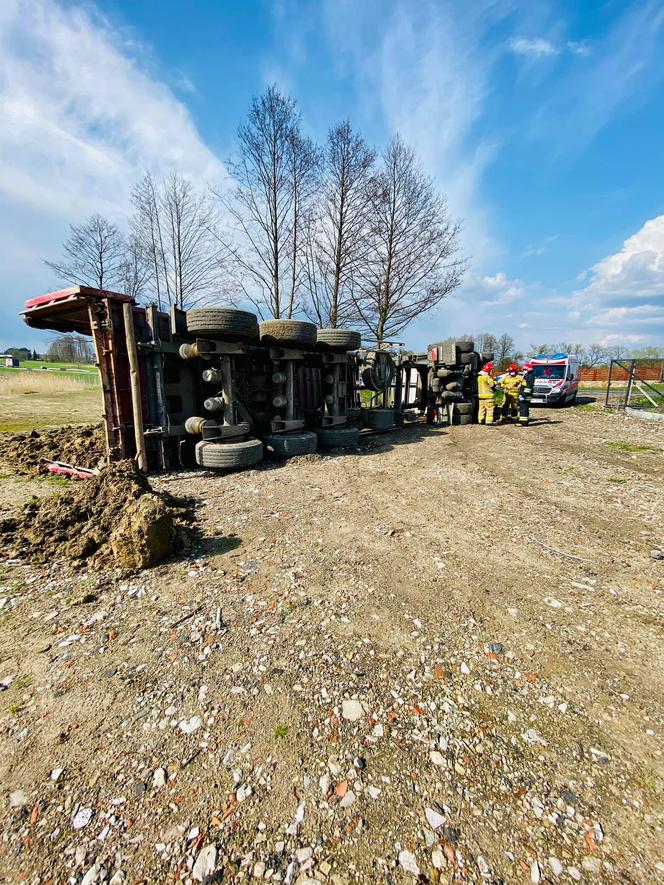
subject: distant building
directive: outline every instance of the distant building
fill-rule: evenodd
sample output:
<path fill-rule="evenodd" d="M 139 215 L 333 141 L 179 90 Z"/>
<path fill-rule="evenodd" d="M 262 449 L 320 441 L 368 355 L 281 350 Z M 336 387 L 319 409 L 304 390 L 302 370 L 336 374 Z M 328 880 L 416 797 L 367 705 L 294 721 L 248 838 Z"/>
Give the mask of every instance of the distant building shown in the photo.
<path fill-rule="evenodd" d="M 19 359 L 8 354 L 0 354 L 0 360 L 1 364 L 5 367 L 19 367 Z"/>

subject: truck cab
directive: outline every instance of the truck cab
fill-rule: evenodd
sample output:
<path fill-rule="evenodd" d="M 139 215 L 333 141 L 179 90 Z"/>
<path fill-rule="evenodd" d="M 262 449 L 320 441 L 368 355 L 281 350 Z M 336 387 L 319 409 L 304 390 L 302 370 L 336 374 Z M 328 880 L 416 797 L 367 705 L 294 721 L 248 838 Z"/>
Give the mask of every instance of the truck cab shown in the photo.
<path fill-rule="evenodd" d="M 535 404 L 550 405 L 562 405 L 575 402 L 578 390 L 580 369 L 578 357 L 563 353 L 558 353 L 530 358 L 533 368 L 535 379 L 533 394 L 531 402 Z"/>

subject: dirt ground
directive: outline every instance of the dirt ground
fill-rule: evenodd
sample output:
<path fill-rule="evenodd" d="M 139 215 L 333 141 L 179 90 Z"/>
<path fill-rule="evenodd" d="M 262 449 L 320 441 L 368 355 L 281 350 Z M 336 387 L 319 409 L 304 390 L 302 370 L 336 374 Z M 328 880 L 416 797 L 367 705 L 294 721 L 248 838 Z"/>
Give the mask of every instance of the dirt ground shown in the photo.
<path fill-rule="evenodd" d="M 152 485 L 188 502 L 195 514 L 199 553 L 126 576 L 11 559 L 0 576 L 0 737 L 0 883 L 239 881 L 362 883 L 441 882 L 533 883 L 558 882 L 651 883 L 664 877 L 663 784 L 664 560 L 653 558 L 664 545 L 664 430 L 656 424 L 580 408 L 536 412 L 532 427 L 411 428 L 364 441 L 356 452 L 309 457 L 224 476 L 202 471 L 155 477 Z M 46 479 L 32 479 L 31 494 L 54 494 Z M 1 486 L 17 488 L 16 479 L 6 475 Z"/>

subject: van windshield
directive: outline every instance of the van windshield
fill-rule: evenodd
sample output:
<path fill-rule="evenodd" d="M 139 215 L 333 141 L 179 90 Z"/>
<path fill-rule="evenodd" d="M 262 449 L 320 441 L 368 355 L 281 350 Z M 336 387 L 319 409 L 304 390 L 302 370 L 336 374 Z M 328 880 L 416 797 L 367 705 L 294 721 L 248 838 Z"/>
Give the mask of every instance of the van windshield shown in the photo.
<path fill-rule="evenodd" d="M 548 379 L 557 380 L 564 379 L 566 367 L 564 365 L 540 366 L 536 365 L 534 368 L 535 379 Z"/>

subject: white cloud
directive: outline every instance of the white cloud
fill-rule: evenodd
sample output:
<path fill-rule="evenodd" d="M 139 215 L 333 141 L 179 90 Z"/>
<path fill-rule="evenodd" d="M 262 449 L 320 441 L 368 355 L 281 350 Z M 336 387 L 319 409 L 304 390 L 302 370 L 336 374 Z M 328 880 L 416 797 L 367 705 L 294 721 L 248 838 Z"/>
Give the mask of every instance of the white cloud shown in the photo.
<path fill-rule="evenodd" d="M 200 181 L 223 177 L 223 167 L 202 141 L 186 108 L 163 83 L 146 73 L 134 55 L 141 47 L 111 31 L 103 19 L 80 7 L 64 7 L 51 0 L 4 0 L 0 12 L 0 162 L 4 171 L 0 185 L 0 195 L 9 201 L 29 204 L 40 211 L 75 220 L 94 210 L 116 214 L 125 210 L 130 189 L 143 168 L 149 167 L 159 173 L 175 168 Z"/>
<path fill-rule="evenodd" d="M 526 287 L 520 279 L 510 279 L 505 272 L 501 271 L 495 274 L 476 278 L 468 284 L 470 288 L 476 287 L 483 296 L 482 305 L 502 305 L 511 303 L 523 297 L 526 293 Z"/>
<path fill-rule="evenodd" d="M 584 57 L 588 57 L 593 53 L 589 41 L 584 40 L 582 41 L 567 41 L 566 46 L 571 53 Z"/>
<path fill-rule="evenodd" d="M 560 51 L 549 41 L 542 38 L 536 38 L 532 39 L 523 37 L 513 37 L 507 41 L 507 45 L 510 50 L 516 54 L 520 55 L 538 57 L 548 57 L 557 55 Z"/>
<path fill-rule="evenodd" d="M 42 258 L 57 256 L 69 223 L 76 223 L 96 211 L 122 222 L 128 213 L 131 188 L 147 167 L 160 176 L 177 168 L 199 184 L 224 181 L 225 169 L 201 138 L 186 107 L 160 79 L 141 62 L 151 54 L 131 36 L 111 27 L 94 9 L 48 0 L 2 0 L 0 7 L 0 255 L 0 301 L 6 338 L 28 339 L 18 313 L 26 299 L 54 285 L 52 274 L 42 263 Z M 179 88 L 188 88 L 180 73 L 177 79 Z"/>

